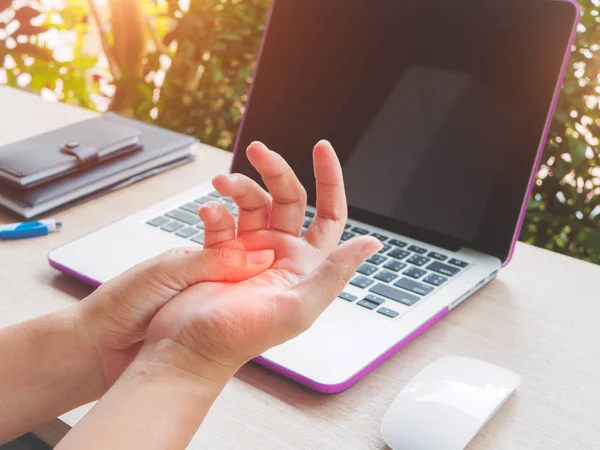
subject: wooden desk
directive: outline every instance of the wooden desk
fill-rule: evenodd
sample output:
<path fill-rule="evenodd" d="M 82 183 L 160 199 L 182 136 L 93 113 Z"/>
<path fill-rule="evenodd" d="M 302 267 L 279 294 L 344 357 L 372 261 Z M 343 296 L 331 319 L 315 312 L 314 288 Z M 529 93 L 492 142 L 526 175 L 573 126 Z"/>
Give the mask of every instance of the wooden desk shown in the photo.
<path fill-rule="evenodd" d="M 600 446 L 600 267 L 519 243 L 512 263 L 500 273 L 499 278 L 453 311 L 437 325 L 348 391 L 334 396 L 317 394 L 254 364 L 245 366 L 223 392 L 190 446 L 191 449 L 385 449 L 379 430 L 384 412 L 397 393 L 422 368 L 443 355 L 458 354 L 478 358 L 504 366 L 522 375 L 522 386 L 470 445 L 470 449 L 542 450 L 591 449 Z M 199 144 L 195 149 L 197 161 L 58 214 L 66 225 L 61 232 L 33 240 L 0 243 L 0 326 L 13 324 L 72 304 L 90 293 L 89 287 L 48 267 L 46 256 L 51 249 L 190 187 L 228 169 L 231 154 Z M 56 440 L 89 409 L 82 407 L 36 431 L 48 441 Z M 1 209 L 0 223 L 16 221 L 17 217 Z"/>

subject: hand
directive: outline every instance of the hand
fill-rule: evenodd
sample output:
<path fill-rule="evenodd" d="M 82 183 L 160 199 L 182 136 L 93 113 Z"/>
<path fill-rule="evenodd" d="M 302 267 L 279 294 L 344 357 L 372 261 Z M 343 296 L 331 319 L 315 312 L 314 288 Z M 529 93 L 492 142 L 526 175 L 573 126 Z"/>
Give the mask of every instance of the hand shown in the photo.
<path fill-rule="evenodd" d="M 262 272 L 271 266 L 274 260 L 274 252 L 270 250 L 251 252 L 223 248 L 206 250 L 196 249 L 175 249 L 142 263 L 103 285 L 78 305 L 75 311 L 75 326 L 79 338 L 90 346 L 96 357 L 98 380 L 92 381 L 96 395 L 102 395 L 116 380 L 137 354 L 143 342 L 149 323 L 158 310 L 174 297 L 188 287 L 197 283 L 221 281 L 228 282 L 244 280 Z M 206 223 L 209 227 L 218 226 L 209 219 Z"/>
<path fill-rule="evenodd" d="M 348 216 L 341 167 L 333 149 L 327 141 L 321 141 L 314 148 L 314 167 L 317 184 L 316 215 L 304 237 L 300 237 L 306 206 L 306 192 L 289 166 L 282 157 L 259 143 L 253 143 L 247 150 L 248 159 L 261 175 L 270 195 L 251 179 L 239 174 L 218 176 L 213 181 L 214 188 L 223 195 L 232 197 L 239 209 L 237 232 L 234 217 L 223 205 L 211 202 L 200 209 L 200 215 L 205 223 L 205 249 L 233 249 L 250 251 L 274 249 L 276 261 L 269 269 L 254 277 L 238 283 L 206 282 L 188 288 L 161 309 L 151 321 L 146 338 L 147 346 L 155 346 L 160 362 L 188 365 L 184 369 L 198 372 L 204 376 L 230 377 L 244 363 L 271 347 L 290 339 L 308 328 L 345 286 L 361 262 L 382 248 L 380 242 L 372 237 L 357 237 L 337 246 Z M 149 351 L 144 350 L 143 358 L 148 358 Z"/>

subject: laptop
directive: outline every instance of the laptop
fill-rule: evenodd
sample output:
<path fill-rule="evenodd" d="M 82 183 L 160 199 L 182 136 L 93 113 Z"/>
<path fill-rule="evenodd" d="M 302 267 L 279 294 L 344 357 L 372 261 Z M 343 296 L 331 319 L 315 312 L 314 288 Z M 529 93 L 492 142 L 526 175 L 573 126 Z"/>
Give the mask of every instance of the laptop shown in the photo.
<path fill-rule="evenodd" d="M 273 0 L 249 99 L 236 141 L 232 169 L 262 182 L 245 157 L 245 147 L 257 139 L 286 158 L 307 190 L 309 199 L 304 226 L 308 227 L 315 212 L 315 193 L 311 154 L 314 143 L 323 138 L 333 142 L 344 171 L 350 217 L 341 241 L 370 233 L 385 244 L 381 251 L 363 264 L 347 286 L 307 332 L 261 355 L 256 362 L 320 392 L 335 393 L 350 387 L 491 280 L 510 259 L 519 231 L 565 70 L 579 15 L 577 4 L 563 0 L 377 0 Z M 236 215 L 235 203 L 215 192 L 206 182 L 50 252 L 51 266 L 98 286 L 137 263 L 173 247 L 203 245 L 203 226 L 196 214 L 200 205 L 211 200 L 221 201 Z"/>

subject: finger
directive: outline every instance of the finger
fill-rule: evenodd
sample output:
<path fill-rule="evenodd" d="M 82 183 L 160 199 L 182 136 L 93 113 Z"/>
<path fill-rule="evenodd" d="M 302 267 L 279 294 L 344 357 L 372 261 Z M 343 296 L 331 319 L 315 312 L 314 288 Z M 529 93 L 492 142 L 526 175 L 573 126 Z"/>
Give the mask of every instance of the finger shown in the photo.
<path fill-rule="evenodd" d="M 343 232 L 347 217 L 347 206 L 341 166 L 333 148 L 328 141 L 322 140 L 315 147 L 313 153 L 313 161 L 316 180 L 316 214 L 304 237 L 313 246 L 328 252 L 336 247 Z"/>
<path fill-rule="evenodd" d="M 239 209 L 238 224 L 238 235 L 268 228 L 271 209 L 271 197 L 259 184 L 245 175 L 237 174 L 231 174 L 227 175 L 219 175 L 213 179 L 213 185 L 218 192 L 227 197 L 232 197 Z"/>
<path fill-rule="evenodd" d="M 275 257 L 273 250 L 246 251 L 223 248 L 217 249 L 174 249 L 158 257 L 149 273 L 149 277 L 158 281 L 176 291 L 181 291 L 191 286 L 202 282 L 213 281 L 224 281 L 235 282 L 245 280 L 261 273 L 266 270 L 273 264 Z"/>
<path fill-rule="evenodd" d="M 236 239 L 236 226 L 234 216 L 226 208 L 223 204 L 216 202 L 208 202 L 201 206 L 199 210 L 199 214 L 204 223 L 204 248 L 209 248 L 218 244 Z"/>
<path fill-rule="evenodd" d="M 344 243 L 331 252 L 325 261 L 308 276 L 290 290 L 292 301 L 284 302 L 296 311 L 288 311 L 291 320 L 301 320 L 300 331 L 308 328 L 337 296 L 342 291 L 363 261 L 377 252 L 382 248 L 382 244 L 375 238 L 368 236 L 354 238 Z"/>
<path fill-rule="evenodd" d="M 293 235 L 299 236 L 301 230 L 305 212 L 307 193 L 289 165 L 280 155 L 270 150 L 262 143 L 254 142 L 248 147 L 247 152 L 248 159 L 260 174 L 272 198 L 272 202 L 270 222 L 270 228 Z"/>
<path fill-rule="evenodd" d="M 263 272 L 273 264 L 275 258 L 274 251 L 269 249 L 265 250 L 249 251 L 224 248 L 214 249 L 182 248 L 175 248 L 136 266 L 111 282 L 127 287 L 129 296 L 135 297 L 136 292 L 141 293 L 148 290 L 152 285 L 178 293 L 191 286 L 202 282 L 215 281 L 241 281 L 252 277 Z"/>

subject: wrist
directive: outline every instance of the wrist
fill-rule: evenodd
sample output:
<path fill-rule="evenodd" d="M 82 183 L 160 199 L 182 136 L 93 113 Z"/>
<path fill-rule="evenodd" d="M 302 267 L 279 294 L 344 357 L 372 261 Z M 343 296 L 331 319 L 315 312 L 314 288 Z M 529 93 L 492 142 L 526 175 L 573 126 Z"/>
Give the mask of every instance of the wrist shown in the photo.
<path fill-rule="evenodd" d="M 168 338 L 158 340 L 144 343 L 129 370 L 124 373 L 122 378 L 134 377 L 142 373 L 156 374 L 160 375 L 167 374 L 177 374 L 203 385 L 211 385 L 221 390 L 240 368 L 226 365 L 197 354 L 173 340 Z"/>
<path fill-rule="evenodd" d="M 104 371 L 98 347 L 94 341 L 87 325 L 83 309 L 81 303 L 64 310 L 65 320 L 70 323 L 73 336 L 73 341 L 75 344 L 82 363 L 82 372 L 86 374 L 85 376 L 87 387 L 90 393 L 91 401 L 96 400 L 102 396 L 108 388 Z"/>

